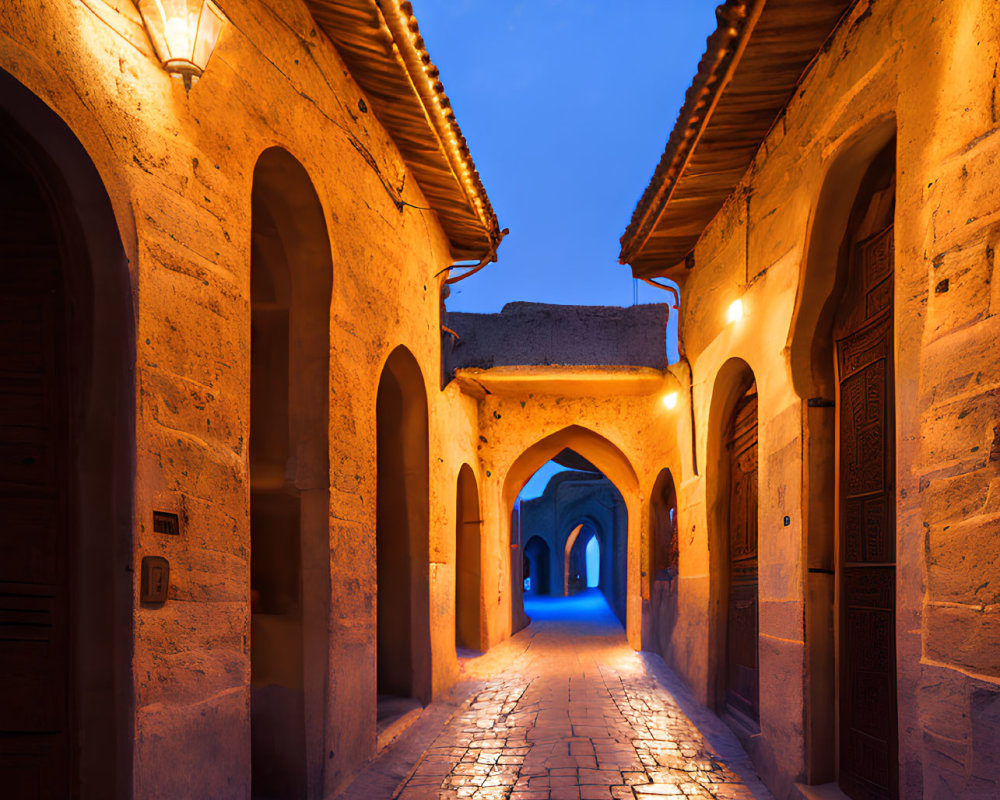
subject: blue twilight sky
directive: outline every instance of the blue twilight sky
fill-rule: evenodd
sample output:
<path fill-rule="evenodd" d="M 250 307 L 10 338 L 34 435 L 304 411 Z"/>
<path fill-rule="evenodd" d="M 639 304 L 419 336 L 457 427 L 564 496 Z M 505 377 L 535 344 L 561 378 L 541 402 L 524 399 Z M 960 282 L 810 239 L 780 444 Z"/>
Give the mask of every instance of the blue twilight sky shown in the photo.
<path fill-rule="evenodd" d="M 502 227 L 511 229 L 499 252 L 499 261 L 468 280 L 452 286 L 449 310 L 495 312 L 512 299 L 571 304 L 632 305 L 634 285 L 628 268 L 617 263 L 620 236 L 660 157 L 715 22 L 716 0 L 413 0 L 414 11 L 431 58 L 440 69 L 442 81 Z M 639 302 L 669 302 L 670 294 L 639 283 Z"/>

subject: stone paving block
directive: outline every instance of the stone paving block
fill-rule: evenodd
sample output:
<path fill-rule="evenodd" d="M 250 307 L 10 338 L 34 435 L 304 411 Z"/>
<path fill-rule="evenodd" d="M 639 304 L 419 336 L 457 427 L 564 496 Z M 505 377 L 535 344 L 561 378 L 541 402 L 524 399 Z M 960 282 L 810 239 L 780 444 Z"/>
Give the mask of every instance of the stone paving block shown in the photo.
<path fill-rule="evenodd" d="M 466 701 L 428 746 L 415 768 L 400 766 L 399 774 L 410 774 L 393 800 L 637 800 L 660 797 L 715 798 L 719 800 L 773 800 L 749 767 L 749 759 L 729 763 L 722 761 L 657 677 L 647 671 L 645 662 L 628 648 L 620 628 L 609 612 L 607 620 L 535 623 L 512 639 L 507 660 L 494 659 L 489 653 L 466 664 L 466 678 L 484 680 L 485 687 Z M 363 797 L 364 773 L 351 788 L 352 796 Z M 532 641 L 532 647 L 514 647 L 523 638 Z M 726 729 L 733 744 L 723 752 L 741 752 Z M 744 775 L 753 788 L 736 775 Z"/>

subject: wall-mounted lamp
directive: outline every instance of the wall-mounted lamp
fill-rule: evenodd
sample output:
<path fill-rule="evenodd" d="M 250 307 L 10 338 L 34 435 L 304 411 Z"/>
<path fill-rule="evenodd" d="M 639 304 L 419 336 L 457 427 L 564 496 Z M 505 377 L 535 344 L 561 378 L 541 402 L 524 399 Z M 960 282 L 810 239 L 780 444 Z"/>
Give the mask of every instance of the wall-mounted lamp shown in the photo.
<path fill-rule="evenodd" d="M 735 323 L 742 319 L 744 315 L 744 311 L 742 299 L 737 299 L 732 302 L 729 307 L 727 313 L 727 323 Z"/>
<path fill-rule="evenodd" d="M 150 39 L 165 71 L 183 80 L 185 89 L 190 90 L 191 86 L 203 73 L 211 56 L 225 20 L 223 13 L 211 0 L 139 0 L 138 7 Z"/>
<path fill-rule="evenodd" d="M 671 410 L 677 406 L 678 398 L 678 393 L 676 391 L 665 394 L 662 398 L 662 402 L 666 409 Z"/>

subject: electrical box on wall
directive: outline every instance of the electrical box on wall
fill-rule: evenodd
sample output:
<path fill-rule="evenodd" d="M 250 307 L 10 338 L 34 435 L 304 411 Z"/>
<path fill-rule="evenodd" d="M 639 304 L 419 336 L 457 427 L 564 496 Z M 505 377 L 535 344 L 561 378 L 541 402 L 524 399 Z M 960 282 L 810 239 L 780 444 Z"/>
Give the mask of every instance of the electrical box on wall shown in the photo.
<path fill-rule="evenodd" d="M 144 556 L 141 562 L 140 585 L 140 602 L 144 604 L 162 605 L 166 602 L 169 583 L 169 563 L 166 558 L 159 556 Z"/>

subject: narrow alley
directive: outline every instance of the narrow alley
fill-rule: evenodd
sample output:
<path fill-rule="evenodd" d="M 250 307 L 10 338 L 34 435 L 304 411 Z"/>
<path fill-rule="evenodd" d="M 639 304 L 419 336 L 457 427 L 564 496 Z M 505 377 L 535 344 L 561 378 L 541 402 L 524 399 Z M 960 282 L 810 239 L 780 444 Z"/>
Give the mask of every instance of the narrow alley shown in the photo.
<path fill-rule="evenodd" d="M 0 0 L 0 800 L 640 800 L 653 797 L 792 800 L 999 800 L 1000 780 L 1000 0 L 729 0 L 629 3 L 418 0 Z"/>
<path fill-rule="evenodd" d="M 535 597 L 524 602 L 533 624 L 485 655 L 463 661 L 462 679 L 446 699 L 425 709 L 424 717 L 407 730 L 341 795 L 342 800 L 470 798 L 477 800 L 587 800 L 670 796 L 730 800 L 773 797 L 758 779 L 746 754 L 727 727 L 693 698 L 658 656 L 630 649 L 620 624 L 598 589 L 591 589 L 571 597 Z"/>

